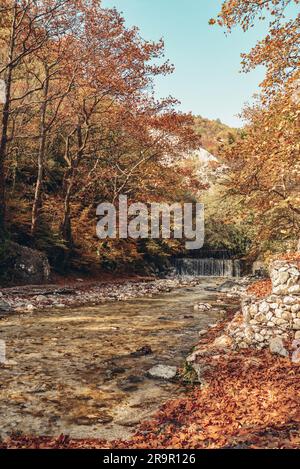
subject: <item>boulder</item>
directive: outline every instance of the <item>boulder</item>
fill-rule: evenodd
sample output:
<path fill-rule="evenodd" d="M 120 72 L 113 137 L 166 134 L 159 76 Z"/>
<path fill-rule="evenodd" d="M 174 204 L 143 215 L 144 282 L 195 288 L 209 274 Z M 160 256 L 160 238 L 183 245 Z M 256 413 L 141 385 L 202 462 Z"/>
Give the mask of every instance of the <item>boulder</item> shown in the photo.
<path fill-rule="evenodd" d="M 258 306 L 255 304 L 253 304 L 249 306 L 249 313 L 253 316 L 257 314 L 258 310 Z"/>
<path fill-rule="evenodd" d="M 286 271 L 282 271 L 284 272 L 278 272 L 277 275 L 273 275 L 273 284 L 276 288 L 279 285 L 285 284 L 289 278 L 289 273 Z"/>
<path fill-rule="evenodd" d="M 273 287 L 273 293 L 277 295 L 284 295 L 288 293 L 288 287 L 286 286 L 280 285 L 277 287 Z"/>
<path fill-rule="evenodd" d="M 224 335 L 217 337 L 214 341 L 212 345 L 212 347 L 217 348 L 229 348 L 231 347 L 233 342 L 230 336 L 224 334 Z"/>
<path fill-rule="evenodd" d="M 259 313 L 255 315 L 254 319 L 259 323 L 265 322 L 266 320 L 266 316 L 264 314 L 260 313 Z"/>
<path fill-rule="evenodd" d="M 259 333 L 255 333 L 254 337 L 256 341 L 257 342 L 259 343 L 264 342 L 264 337 Z"/>
<path fill-rule="evenodd" d="M 149 355 L 154 353 L 153 352 L 151 346 L 147 345 L 144 345 L 144 346 L 131 353 L 131 356 L 138 357 Z"/>
<path fill-rule="evenodd" d="M 0 299 L 0 316 L 2 316 L 8 313 L 12 310 L 12 308 L 9 303 L 4 300 Z"/>
<path fill-rule="evenodd" d="M 7 250 L 5 262 L 5 267 L 7 274 L 8 280 L 21 284 L 41 284 L 46 282 L 49 280 L 50 272 L 50 266 L 47 258 L 45 254 L 39 251 L 26 247 L 10 241 Z"/>
<path fill-rule="evenodd" d="M 295 339 L 294 341 L 293 339 L 292 345 L 292 349 L 298 349 L 300 346 L 300 341 L 299 339 Z"/>
<path fill-rule="evenodd" d="M 292 318 L 291 313 L 287 312 L 289 311 L 284 311 L 282 314 L 282 319 L 287 320 L 285 321 L 290 321 Z"/>
<path fill-rule="evenodd" d="M 148 376 L 152 378 L 159 379 L 169 380 L 174 379 L 177 373 L 177 367 L 175 366 L 171 366 L 160 364 L 154 366 L 149 370 L 148 371 Z"/>
<path fill-rule="evenodd" d="M 292 296 L 285 296 L 283 300 L 284 304 L 288 305 L 292 305 L 296 303 L 297 301 L 297 299 Z"/>
<path fill-rule="evenodd" d="M 299 364 L 300 364 L 300 340 L 294 340 L 292 344 L 292 347 L 294 350 L 292 354 L 292 358 L 291 359 L 292 363 Z"/>
<path fill-rule="evenodd" d="M 283 314 L 283 310 L 281 308 L 277 308 L 275 311 L 275 315 L 277 318 L 281 318 L 282 314 Z"/>
<path fill-rule="evenodd" d="M 227 280 L 219 286 L 217 290 L 220 292 L 226 292 L 230 290 L 235 286 L 237 285 L 237 282 L 236 282 L 232 280 Z"/>
<path fill-rule="evenodd" d="M 284 346 L 283 341 L 280 337 L 275 337 L 271 339 L 269 344 L 271 353 L 276 354 L 277 354 L 284 357 L 288 357 L 289 355 L 288 351 L 286 350 Z"/>
<path fill-rule="evenodd" d="M 36 301 L 39 302 L 47 301 L 48 300 L 47 296 L 43 295 L 37 295 L 35 298 Z"/>
<path fill-rule="evenodd" d="M 267 321 L 271 321 L 271 320 L 273 317 L 273 313 L 272 312 L 268 312 L 266 315 L 266 319 Z"/>
<path fill-rule="evenodd" d="M 295 336 L 295 340 L 300 340 L 300 331 L 296 331 Z"/>
<path fill-rule="evenodd" d="M 294 294 L 299 294 L 300 292 L 300 285 L 294 285 L 288 288 L 288 293 L 292 294 L 296 295 Z"/>
<path fill-rule="evenodd" d="M 205 385 L 206 383 L 204 376 L 207 371 L 211 369 L 211 366 L 209 365 L 201 364 L 197 363 L 193 363 L 192 366 L 197 376 L 197 379 L 200 384 L 201 382 L 201 385 Z"/>
<path fill-rule="evenodd" d="M 296 331 L 300 331 L 300 319 L 298 318 L 297 318 L 293 320 L 293 329 Z"/>
<path fill-rule="evenodd" d="M 194 305 L 194 310 L 198 310 L 203 311 L 209 310 L 213 307 L 209 304 L 201 303 Z"/>
<path fill-rule="evenodd" d="M 294 313 L 298 313 L 300 310 L 300 303 L 296 304 L 295 304 L 291 306 L 291 312 Z"/>
<path fill-rule="evenodd" d="M 292 363 L 299 364 L 300 362 L 300 350 L 299 348 L 293 352 L 292 355 Z"/>
<path fill-rule="evenodd" d="M 267 314 L 269 312 L 270 308 L 269 304 L 265 301 L 264 301 L 260 304 L 259 308 L 259 312 L 264 313 L 262 314 Z"/>

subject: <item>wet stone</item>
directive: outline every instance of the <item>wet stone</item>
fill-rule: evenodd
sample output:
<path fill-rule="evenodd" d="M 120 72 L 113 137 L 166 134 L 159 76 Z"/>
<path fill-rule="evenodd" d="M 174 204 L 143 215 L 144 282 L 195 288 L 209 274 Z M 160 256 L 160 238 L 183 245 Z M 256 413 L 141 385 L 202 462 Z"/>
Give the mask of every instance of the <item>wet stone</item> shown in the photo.
<path fill-rule="evenodd" d="M 150 346 L 148 345 L 146 345 L 142 347 L 134 352 L 131 353 L 131 356 L 136 357 L 144 356 L 153 354 L 153 352 Z"/>
<path fill-rule="evenodd" d="M 151 368 L 147 373 L 149 377 L 157 379 L 163 379 L 167 380 L 174 379 L 177 373 L 177 367 L 160 364 Z"/>

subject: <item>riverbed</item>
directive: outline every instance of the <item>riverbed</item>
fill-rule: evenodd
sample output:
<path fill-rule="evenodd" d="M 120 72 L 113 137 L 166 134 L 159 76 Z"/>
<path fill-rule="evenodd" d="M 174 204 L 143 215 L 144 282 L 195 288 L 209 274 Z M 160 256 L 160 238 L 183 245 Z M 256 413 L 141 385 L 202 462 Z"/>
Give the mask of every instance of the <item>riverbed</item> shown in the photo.
<path fill-rule="evenodd" d="M 226 295 L 207 289 L 217 286 L 223 282 L 223 278 L 203 278 L 198 286 L 187 286 L 154 296 L 115 302 L 105 302 L 99 305 L 77 307 L 61 309 L 39 309 L 27 314 L 12 314 L 0 322 L 0 338 L 6 342 L 7 364 L 0 367 L 0 425 L 2 438 L 11 433 L 23 433 L 29 435 L 69 435 L 75 438 L 128 438 L 141 420 L 145 420 L 153 414 L 163 402 L 181 393 L 184 386 L 180 380 L 168 381 L 149 377 L 148 372 L 154 365 L 161 364 L 169 366 L 183 367 L 187 355 L 198 340 L 199 332 L 213 326 L 218 320 L 223 319 L 229 305 Z M 212 309 L 206 311 L 194 310 L 194 305 L 199 302 L 211 304 Z"/>

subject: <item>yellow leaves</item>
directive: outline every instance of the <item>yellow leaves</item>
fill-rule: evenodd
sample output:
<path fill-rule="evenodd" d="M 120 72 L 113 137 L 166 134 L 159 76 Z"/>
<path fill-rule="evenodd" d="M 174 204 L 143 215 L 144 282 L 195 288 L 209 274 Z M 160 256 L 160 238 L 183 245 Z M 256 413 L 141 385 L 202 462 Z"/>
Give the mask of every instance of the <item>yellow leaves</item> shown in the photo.
<path fill-rule="evenodd" d="M 234 191 L 243 197 L 244 209 L 250 211 L 255 217 L 257 229 L 257 243 L 261 245 L 263 240 L 268 240 L 272 237 L 279 239 L 292 239 L 297 237 L 300 223 L 299 216 L 299 203 L 295 199 L 299 193 L 299 180 L 300 168 L 296 165 L 300 160 L 300 141 L 299 108 L 291 97 L 294 87 L 287 85 L 284 89 L 262 103 L 246 109 L 245 114 L 248 120 L 247 132 L 242 139 L 238 139 L 236 146 L 224 148 L 224 156 L 231 169 L 230 178 L 225 182 L 229 192 Z M 237 164 L 232 163 L 237 160 Z"/>

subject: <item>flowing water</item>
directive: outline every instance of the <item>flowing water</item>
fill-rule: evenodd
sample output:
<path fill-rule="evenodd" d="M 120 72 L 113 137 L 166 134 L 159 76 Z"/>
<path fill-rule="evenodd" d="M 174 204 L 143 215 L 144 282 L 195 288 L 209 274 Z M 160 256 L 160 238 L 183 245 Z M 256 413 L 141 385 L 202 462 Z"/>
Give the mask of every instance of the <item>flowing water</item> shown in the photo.
<path fill-rule="evenodd" d="M 241 277 L 241 261 L 237 259 L 228 259 L 206 258 L 195 259 L 191 258 L 179 258 L 175 260 L 174 265 L 177 275 L 202 276 L 229 277 Z"/>
<path fill-rule="evenodd" d="M 69 434 L 74 437 L 125 438 L 129 436 L 139 421 L 148 417 L 167 399 L 175 396 L 183 390 L 179 383 L 152 379 L 147 376 L 147 371 L 156 364 L 182 366 L 188 353 L 197 342 L 199 330 L 205 329 L 222 317 L 226 308 L 226 297 L 214 291 L 207 291 L 204 287 L 213 287 L 223 282 L 222 279 L 204 278 L 199 286 L 182 288 L 175 291 L 150 298 L 104 303 L 98 306 L 80 307 L 70 309 L 37 311 L 24 315 L 12 315 L 6 320 L 0 321 L 0 338 L 6 342 L 8 364 L 0 369 L 0 427 L 2 437 L 14 431 L 28 434 L 49 435 Z M 213 309 L 205 312 L 194 311 L 194 303 L 207 302 L 213 305 Z M 147 345 L 154 353 L 144 356 L 131 355 L 137 350 Z"/>

